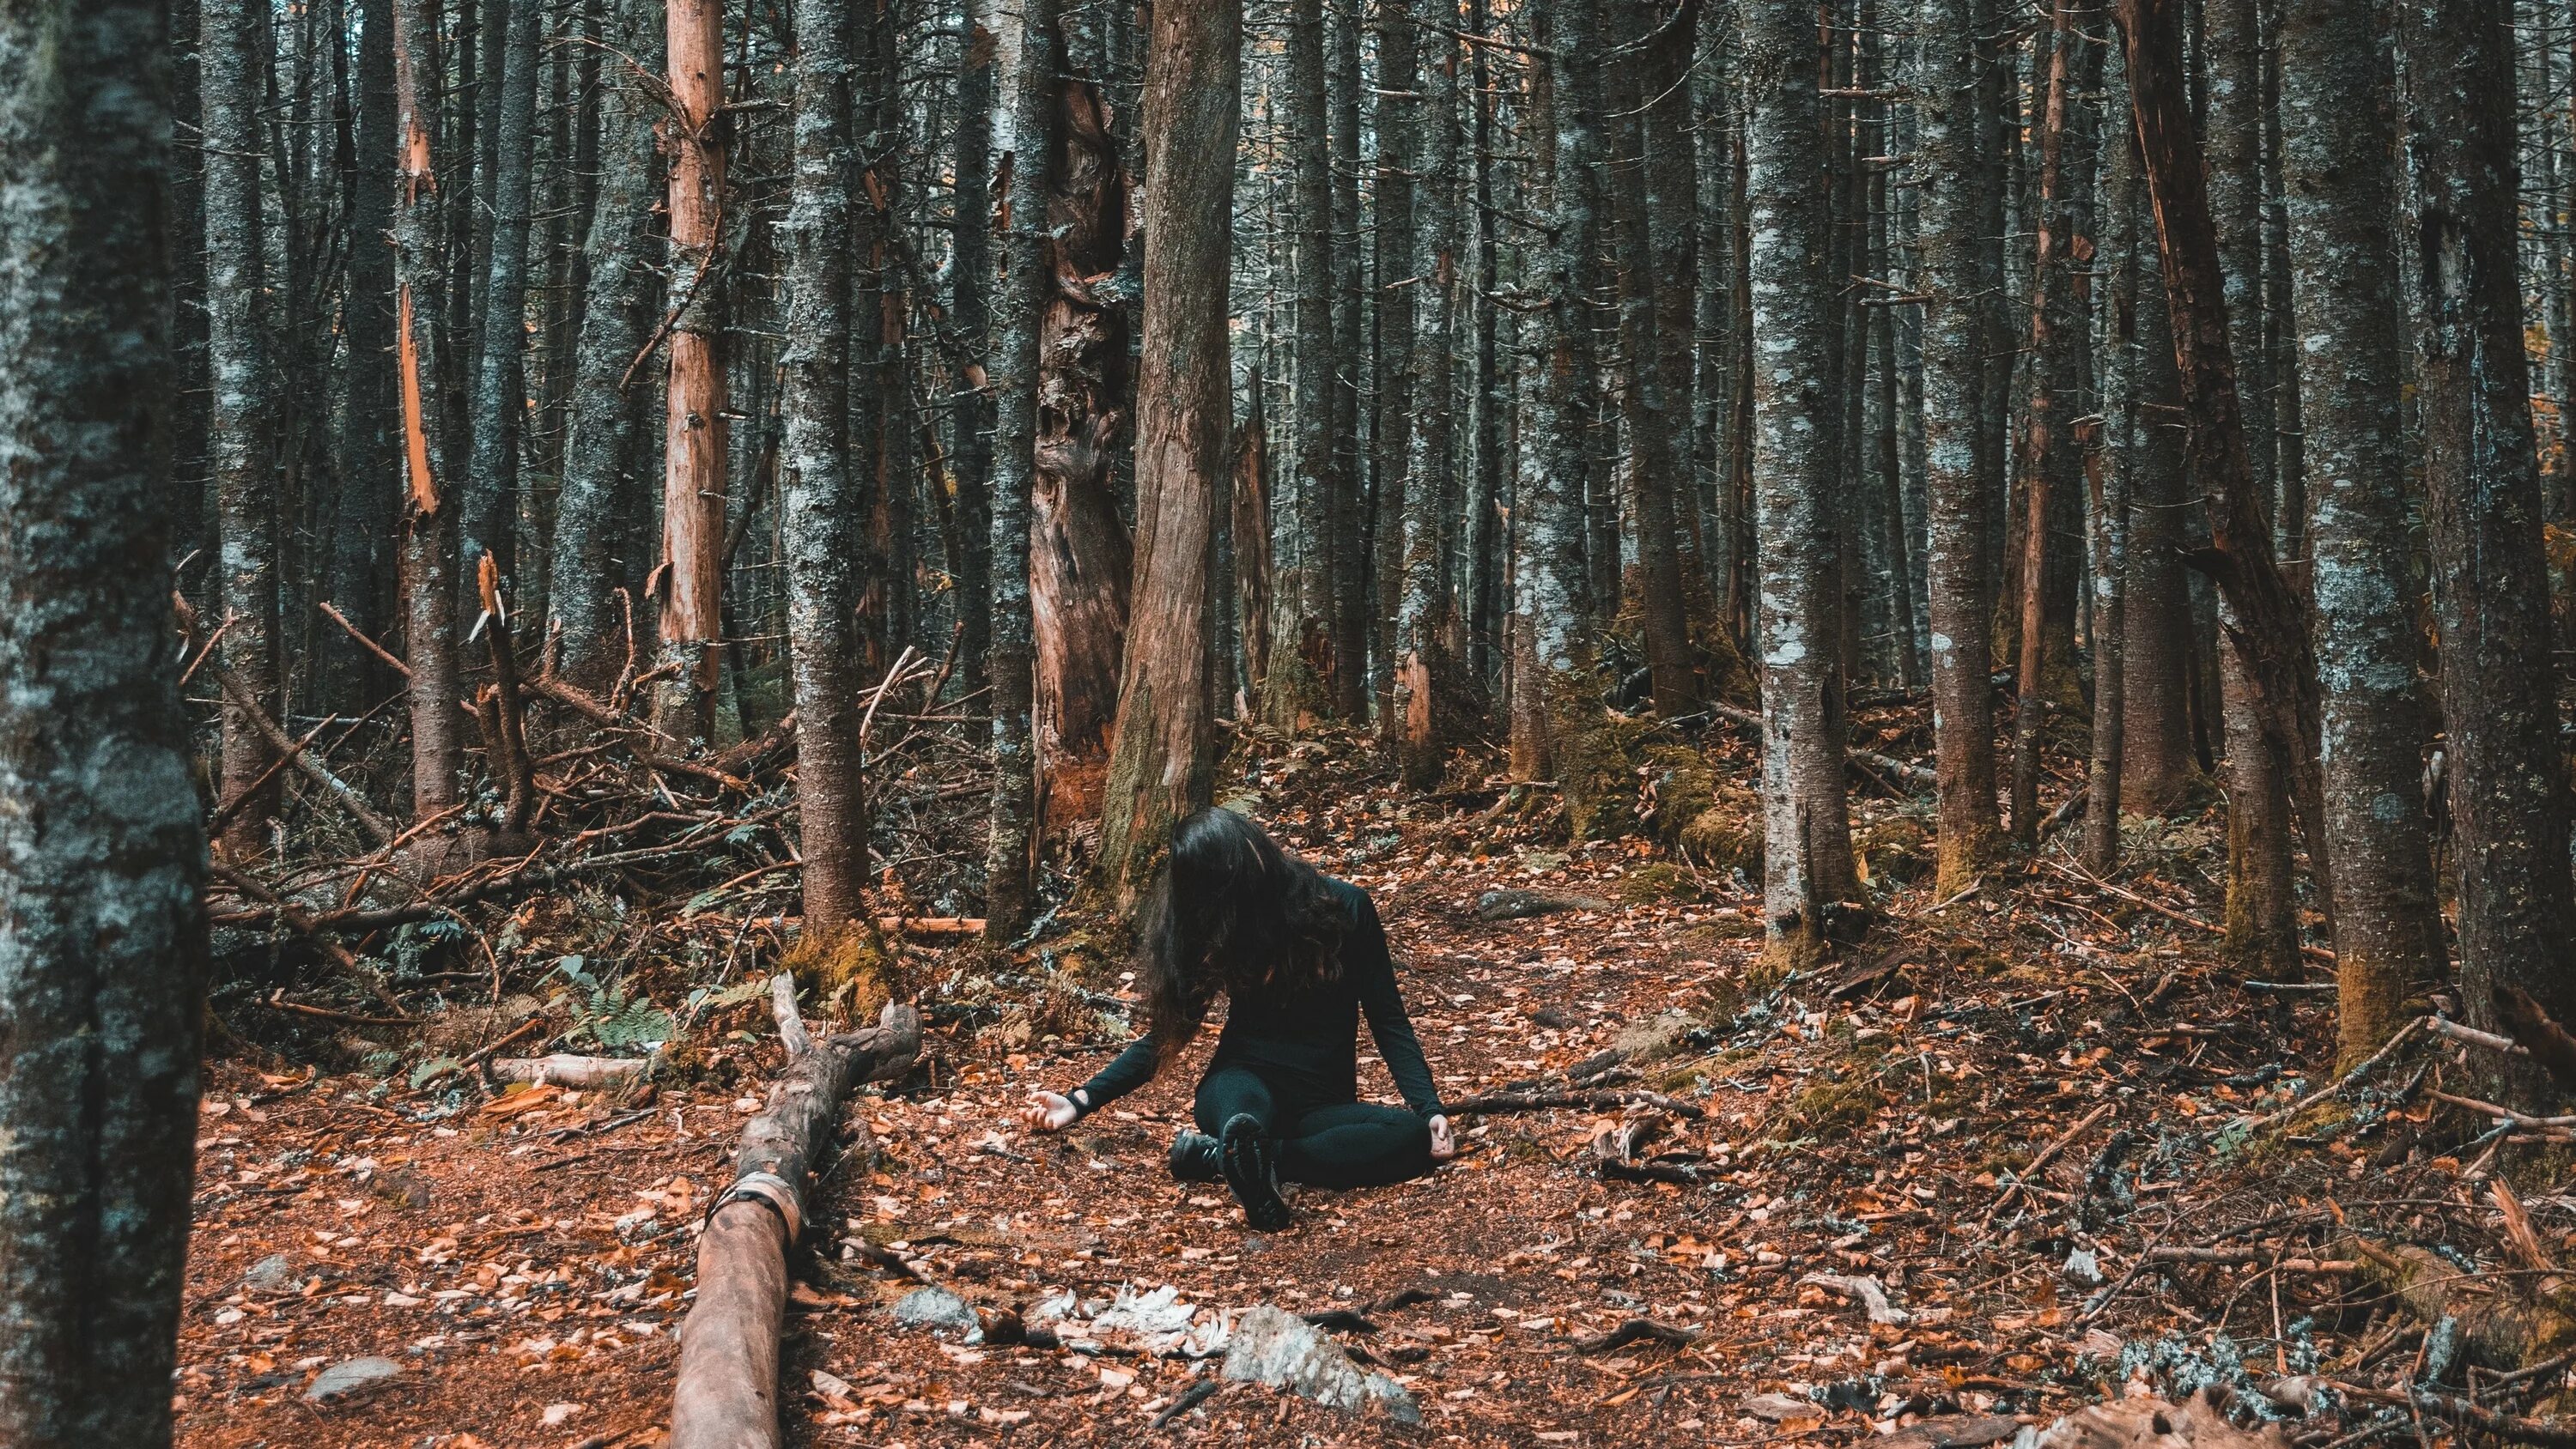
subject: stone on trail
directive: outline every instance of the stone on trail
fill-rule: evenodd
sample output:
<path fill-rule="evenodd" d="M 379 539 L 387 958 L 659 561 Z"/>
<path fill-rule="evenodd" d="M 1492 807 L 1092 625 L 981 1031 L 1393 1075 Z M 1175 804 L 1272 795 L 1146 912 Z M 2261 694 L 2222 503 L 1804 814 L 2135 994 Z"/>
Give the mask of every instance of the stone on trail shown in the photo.
<path fill-rule="evenodd" d="M 1614 908 L 1608 900 L 1584 895 L 1525 889 L 1494 889 L 1477 896 L 1474 909 L 1478 918 L 1489 922 L 1524 918 L 1564 911 L 1607 911 Z"/>
<path fill-rule="evenodd" d="M 892 1314 L 895 1322 L 903 1327 L 972 1331 L 980 1327 L 980 1320 L 971 1305 L 954 1293 L 939 1287 L 923 1287 L 907 1293 L 893 1305 Z"/>
<path fill-rule="evenodd" d="M 1411 1395 L 1387 1375 L 1363 1372 L 1338 1345 L 1296 1315 L 1267 1304 L 1248 1309 L 1237 1321 L 1221 1373 L 1226 1380 L 1265 1383 L 1339 1410 L 1357 1412 L 1374 1400 L 1399 1422 L 1418 1425 L 1422 1419 Z"/>
<path fill-rule="evenodd" d="M 341 1361 L 324 1368 L 303 1395 L 310 1402 L 318 1404 L 329 1403 L 349 1396 L 385 1380 L 397 1377 L 403 1372 L 399 1364 L 383 1357 L 369 1356 Z"/>
<path fill-rule="evenodd" d="M 1755 1395 L 1746 1399 L 1742 1405 L 1743 1412 L 1755 1418 L 1774 1423 L 1800 1418 L 1822 1418 L 1825 1411 L 1813 1401 L 1782 1393 L 1772 1392 Z"/>
<path fill-rule="evenodd" d="M 246 1288 L 260 1292 L 290 1292 L 298 1286 L 292 1263 L 287 1254 L 281 1252 L 264 1257 L 250 1267 L 243 1275 L 242 1283 Z"/>

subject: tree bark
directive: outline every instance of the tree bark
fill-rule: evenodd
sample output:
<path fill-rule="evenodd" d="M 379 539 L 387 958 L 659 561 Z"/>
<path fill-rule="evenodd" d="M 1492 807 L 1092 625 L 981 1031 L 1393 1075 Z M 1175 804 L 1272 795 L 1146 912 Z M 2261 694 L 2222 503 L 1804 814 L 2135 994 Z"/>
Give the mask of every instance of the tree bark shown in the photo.
<path fill-rule="evenodd" d="M 1353 727 L 1363 724 L 1370 704 L 1368 677 L 1374 591 L 1370 586 L 1370 500 L 1361 401 L 1374 378 L 1366 376 L 1369 362 L 1360 201 L 1361 22 L 1356 8 L 1336 2 L 1324 8 L 1331 143 L 1332 323 L 1331 421 L 1328 437 L 1335 454 L 1330 544 L 1334 560 L 1330 685 L 1334 715 Z"/>
<path fill-rule="evenodd" d="M 1985 278 L 1977 244 L 1979 156 L 1974 133 L 1980 85 L 1972 0 L 1928 0 L 1920 14 L 1921 200 L 1924 431 L 1926 436 L 1927 556 L 1939 824 L 1935 893 L 1944 900 L 1968 888 L 1992 863 L 1999 840 L 1996 794 L 1986 483 L 1978 442 L 1984 369 L 1980 296 Z"/>
<path fill-rule="evenodd" d="M 202 893 L 207 847 L 171 650 L 170 560 L 175 509 L 168 426 L 175 392 L 169 256 L 172 176 L 171 43 L 165 6 L 128 0 L 36 0 L 0 10 L 0 175 L 0 253 L 11 269 L 0 302 L 0 500 L 0 628 L 0 1070 L 0 1441 L 24 1449 L 167 1444 L 189 1221 L 207 949 Z"/>
<path fill-rule="evenodd" d="M 1376 483 L 1370 541 L 1374 608 L 1367 614 L 1371 688 L 1376 739 L 1391 747 L 1402 738 L 1397 657 L 1406 570 L 1406 519 L 1431 480 L 1410 476 L 1411 416 L 1434 404 L 1421 390 L 1421 359 L 1415 342 L 1428 278 L 1414 271 L 1424 194 L 1445 183 L 1446 175 L 1419 169 L 1425 128 L 1438 123 L 1420 83 L 1420 41 L 1408 0 L 1373 0 L 1378 45 L 1375 192 L 1375 325 L 1370 472 Z"/>
<path fill-rule="evenodd" d="M 2311 545 L 2316 653 L 2322 662 L 2326 847 L 2338 887 L 2335 933 L 2340 1059 L 2346 1068 L 2367 1057 L 2405 1022 L 2407 996 L 2443 974 L 2441 926 L 2421 792 L 2424 717 L 2402 426 L 2405 311 L 2396 228 L 2402 212 L 2393 166 L 2395 77 L 2369 12 L 2329 0 L 2290 0 L 2282 26 L 2284 169 L 2306 462 L 2315 477 Z"/>
<path fill-rule="evenodd" d="M 327 547 L 328 581 L 323 595 L 371 639 L 388 637 L 392 620 L 391 570 L 400 462 L 400 409 L 394 357 L 393 254 L 388 239 L 394 220 L 393 172 L 382 161 L 394 153 L 394 82 L 391 34 L 393 0 L 361 0 L 355 92 L 348 270 L 342 314 L 347 350 L 347 379 L 335 465 L 338 475 L 334 525 Z M 361 644 L 335 629 L 316 636 L 317 703 L 324 709 L 353 716 L 377 698 L 390 676 Z"/>
<path fill-rule="evenodd" d="M 671 161 L 668 198 L 673 319 L 669 328 L 660 624 L 657 667 L 671 671 L 655 691 L 655 730 L 676 743 L 712 738 L 717 680 L 729 429 L 721 327 L 725 273 L 722 228 L 729 121 L 725 118 L 723 8 L 721 0 L 668 0 L 666 30 L 672 113 L 662 124 Z"/>
<path fill-rule="evenodd" d="M 549 604 L 560 632 L 557 671 L 568 681 L 602 698 L 611 691 L 633 641 L 627 620 L 640 601 L 619 605 L 620 560 L 646 507 L 635 408 L 626 389 L 639 374 L 653 288 L 650 178 L 660 169 L 653 120 L 661 108 L 646 94 L 645 83 L 657 73 L 664 41 L 658 0 L 611 0 L 610 43 L 625 53 L 604 85 L 600 106 L 601 166 L 584 245 L 586 280 L 572 379 L 552 547 Z"/>
<path fill-rule="evenodd" d="M 1209 561 L 1221 484 L 1230 474 L 1232 380 L 1228 330 L 1234 167 L 1202 160 L 1235 155 L 1240 119 L 1242 16 L 1239 0 L 1158 6 L 1151 18 L 1144 103 L 1145 165 L 1142 350 L 1137 431 L 1138 548 L 1135 599 L 1103 806 L 1102 875 L 1121 904 L 1134 901 L 1162 860 L 1172 823 L 1209 803 L 1214 727 L 1210 652 Z"/>
<path fill-rule="evenodd" d="M 1440 0 L 1419 0 L 1411 23 L 1428 46 L 1421 125 L 1423 184 L 1416 188 L 1411 283 L 1420 290 L 1414 312 L 1412 373 L 1420 405 L 1406 410 L 1403 576 L 1393 647 L 1399 766 L 1406 781 L 1419 789 L 1436 783 L 1457 724 L 1447 697 L 1459 691 L 1455 589 L 1460 477 L 1454 458 L 1453 397 L 1456 391 L 1457 313 L 1463 280 L 1460 216 L 1454 190 L 1458 165 L 1458 44 L 1446 31 Z"/>
<path fill-rule="evenodd" d="M 2494 0 L 2437 0 L 2402 10 L 2400 43 L 2415 125 L 2409 128 L 2420 201 L 2415 221 L 2427 322 L 2420 340 L 2425 487 L 2450 784 L 2453 854 L 2458 864 L 2460 985 L 2471 1024 L 2497 1029 L 2496 990 L 2519 986 L 2560 1022 L 2576 1020 L 2576 983 L 2561 959 L 2576 916 L 2568 865 L 2567 767 L 2559 748 L 2553 671 L 2537 666 L 2553 647 L 2540 528 L 2543 521 L 2516 255 L 2518 193 L 2508 8 Z M 2538 1073 L 2485 1053 L 2485 1067 L 2523 1089 L 2537 1089 Z"/>
<path fill-rule="evenodd" d="M 1334 393 L 1340 362 L 1335 355 L 1333 211 L 1330 118 L 1324 74 L 1324 0 L 1291 0 L 1286 43 L 1288 138 L 1294 177 L 1291 200 L 1294 358 L 1289 553 L 1277 620 L 1284 634 L 1274 643 L 1264 715 L 1278 726 L 1293 728 L 1302 716 L 1328 706 L 1342 569 L 1356 566 L 1338 544 L 1344 479 L 1334 433 Z"/>
<path fill-rule="evenodd" d="M 200 5 L 199 86 L 204 163 L 203 195 L 208 363 L 212 386 L 209 447 L 220 550 L 216 573 L 226 629 L 219 644 L 227 668 L 249 687 L 259 708 L 274 718 L 282 713 L 277 564 L 280 494 L 275 428 L 277 400 L 262 314 L 266 289 L 259 111 L 264 93 L 247 0 L 208 0 Z M 250 791 L 256 798 L 233 805 L 222 845 L 235 858 L 257 854 L 264 848 L 279 795 L 273 752 L 247 712 L 229 704 L 222 712 L 221 794 L 228 803 Z"/>
<path fill-rule="evenodd" d="M 952 457 L 957 505 L 958 556 L 952 563 L 962 693 L 970 697 L 988 686 L 992 597 L 990 538 L 994 403 L 984 362 L 992 342 L 994 108 L 998 99 L 994 0 L 965 0 L 963 49 L 958 80 L 953 182 L 950 319 L 970 360 L 967 375 L 956 380 Z"/>
<path fill-rule="evenodd" d="M 810 940 L 829 941 L 863 910 L 868 864 L 860 744 L 856 556 L 848 441 L 848 332 L 850 224 L 850 43 L 848 7 L 837 0 L 799 0 L 796 10 L 792 187 L 778 245 L 786 260 L 787 344 L 783 352 L 781 532 L 787 567 L 789 649 L 797 749 L 797 793 L 804 931 Z"/>
<path fill-rule="evenodd" d="M 1133 547 L 1113 493 L 1116 464 L 1131 443 L 1127 248 L 1129 191 L 1098 85 L 1074 78 L 1059 80 L 1051 100 L 1055 119 L 1044 163 L 1051 285 L 1043 303 L 1029 574 L 1036 647 L 1037 816 L 1042 833 L 1097 819 L 1118 698 L 1133 579 Z"/>
<path fill-rule="evenodd" d="M 491 555 L 506 588 L 516 589 L 520 434 L 527 393 L 524 352 L 528 237 L 533 186 L 533 139 L 538 81 L 541 7 L 532 0 L 511 0 L 501 45 L 502 69 L 490 79 L 499 85 L 493 169 L 485 199 L 491 211 L 489 257 L 481 293 L 471 458 L 459 511 L 460 573 L 478 576 L 482 556 Z"/>
<path fill-rule="evenodd" d="M 1774 969 L 1805 969 L 1826 953 L 1827 912 L 1856 892 L 1846 805 L 1844 687 L 1839 661 L 1840 592 L 1831 509 L 1837 407 L 1825 388 L 1822 365 L 1836 321 L 1824 269 L 1823 135 L 1816 92 L 1817 31 L 1812 10 L 1791 0 L 1738 0 L 1746 110 L 1747 199 L 1751 245 L 1746 264 L 1753 297 L 1754 479 L 1758 548 L 1759 650 L 1762 685 L 1766 963 Z"/>
<path fill-rule="evenodd" d="M 1004 265 L 996 312 L 1000 322 L 988 369 L 996 402 L 991 539 L 992 591 L 993 775 L 987 862 L 987 938 L 998 943 L 1015 939 L 1029 924 L 1034 896 L 1036 758 L 1033 734 L 1035 659 L 1031 603 L 1030 508 L 1037 449 L 1041 314 L 1055 292 L 1047 233 L 1047 161 L 1057 106 L 1059 47 L 1056 0 L 1024 0 L 1019 26 L 1000 35 L 1008 101 L 996 124 L 997 173 L 1009 176 L 1003 209 Z"/>
<path fill-rule="evenodd" d="M 402 567 L 412 739 L 412 781 L 415 816 L 425 820 L 456 803 L 462 757 L 456 636 L 456 505 L 448 493 L 448 442 L 439 331 L 443 277 L 433 153 L 440 79 L 434 47 L 438 15 L 434 0 L 395 0 L 393 35 L 397 83 L 396 353 L 405 465 L 405 505 Z"/>
<path fill-rule="evenodd" d="M 2108 153 L 2100 226 L 2107 287 L 2101 403 L 2083 455 L 2090 498 L 2088 552 L 2094 680 L 2091 745 L 2086 788 L 2083 857 L 2089 870 L 2108 876 L 2120 856 L 2127 680 L 2125 649 L 2131 518 L 2130 479 L 2137 457 L 2138 295 L 2143 249 L 2140 245 L 2143 189 L 2133 127 L 2116 123 L 2103 129 L 2102 142 Z M 2110 72 L 2108 115 L 2126 121 L 2125 62 Z"/>
<path fill-rule="evenodd" d="M 1660 338 L 1662 295 L 1676 288 L 1687 289 L 1688 272 L 1666 272 L 1670 243 L 1656 236 L 1648 196 L 1649 145 L 1645 109 L 1679 89 L 1687 70 L 1698 0 L 1684 0 L 1672 16 L 1658 16 L 1656 6 L 1629 0 L 1631 41 L 1641 59 L 1615 67 L 1608 107 L 1615 119 L 1617 156 L 1606 169 L 1613 215 L 1621 344 L 1630 372 L 1622 393 L 1640 575 L 1638 601 L 1654 711 L 1669 719 L 1694 709 L 1701 691 L 1693 669 L 1683 578 L 1684 545 L 1676 493 L 1684 476 L 1677 444 L 1686 417 L 1687 375 L 1673 376 Z M 1688 148 L 1688 138 L 1658 135 L 1655 145 Z"/>
<path fill-rule="evenodd" d="M 2183 87 L 2176 0 L 2121 0 L 2119 12 L 2145 174 L 2153 197 L 2187 428 L 2185 446 L 2188 472 L 2209 490 L 2210 545 L 2200 557 L 2219 590 L 2230 665 L 2242 685 L 2243 707 L 2229 713 L 2252 724 L 2261 737 L 2243 740 L 2233 753 L 2263 756 L 2287 789 L 2308 840 L 2324 841 L 2318 742 L 2320 711 L 2316 664 L 2298 604 L 2273 561 L 2269 517 L 2257 498 L 2230 360 L 2221 268 Z M 2265 969 L 2296 969 L 2296 938 L 2284 943 L 2267 922 L 2256 937 Z M 2321 849 L 2311 853 L 2321 900 L 2332 903 L 2330 861 Z M 2286 881 L 2256 901 L 2268 912 L 2288 912 Z M 2259 861 L 2274 848 L 2265 840 L 2246 838 L 2236 861 Z M 2231 837 L 2246 834 L 2264 817 L 2231 808 Z"/>

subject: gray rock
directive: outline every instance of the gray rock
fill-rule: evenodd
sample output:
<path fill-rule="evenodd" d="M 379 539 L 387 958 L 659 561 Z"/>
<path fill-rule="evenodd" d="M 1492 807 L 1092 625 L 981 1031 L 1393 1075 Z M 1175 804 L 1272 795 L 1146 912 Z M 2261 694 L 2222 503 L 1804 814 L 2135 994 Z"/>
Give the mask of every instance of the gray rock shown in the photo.
<path fill-rule="evenodd" d="M 1825 1410 L 1810 1400 L 1776 1392 L 1769 1392 L 1748 1397 L 1742 1404 L 1743 1413 L 1775 1424 L 1797 1418 L 1822 1418 Z"/>
<path fill-rule="evenodd" d="M 973 1307 L 954 1293 L 939 1287 L 924 1287 L 909 1292 L 896 1302 L 891 1312 L 895 1322 L 903 1327 L 973 1331 L 981 1325 Z"/>
<path fill-rule="evenodd" d="M 323 1369 L 306 1391 L 305 1399 L 316 1404 L 330 1403 L 350 1396 L 402 1373 L 400 1365 L 384 1357 L 368 1356 L 339 1362 Z"/>
<path fill-rule="evenodd" d="M 1362 1371 L 1337 1344 L 1296 1315 L 1267 1304 L 1247 1310 L 1237 1321 L 1221 1374 L 1226 1380 L 1267 1384 L 1346 1412 L 1359 1412 L 1374 1402 L 1400 1423 L 1419 1424 L 1422 1418 L 1411 1394 L 1387 1376 Z"/>
<path fill-rule="evenodd" d="M 276 1253 L 263 1258 L 251 1266 L 243 1276 L 242 1283 L 248 1289 L 259 1292 L 282 1292 L 294 1290 L 299 1285 L 291 1260 L 286 1253 Z"/>
<path fill-rule="evenodd" d="M 1600 898 L 1576 894 L 1524 889 L 1498 889 L 1485 891 L 1475 901 L 1475 914 L 1484 921 L 1498 921 L 1531 917 L 1562 911 L 1607 911 L 1613 909 L 1612 903 Z"/>

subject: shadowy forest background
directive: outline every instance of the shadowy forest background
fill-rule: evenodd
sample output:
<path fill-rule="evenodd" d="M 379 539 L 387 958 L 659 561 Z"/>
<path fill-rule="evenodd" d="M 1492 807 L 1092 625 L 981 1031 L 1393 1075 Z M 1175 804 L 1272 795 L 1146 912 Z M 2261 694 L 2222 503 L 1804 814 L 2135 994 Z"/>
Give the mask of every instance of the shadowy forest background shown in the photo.
<path fill-rule="evenodd" d="M 2258 989 L 2331 986 L 2339 1065 L 2362 1065 L 2432 1005 L 2523 1042 L 2576 1015 L 2565 710 L 2576 564 L 2565 418 L 2576 404 L 2576 18 L 2560 0 L 1804 0 L 1306 0 L 1148 4 L 887 0 L 118 0 L 0 17 L 0 161 L 35 178 L 0 205 L 0 509 L 8 926 L 0 953 L 0 1158 L 146 1231 L 42 1227 L 0 1176 L 0 1283 L 16 1296 L 42 1241 L 133 1282 L 174 1282 L 199 1046 L 443 1075 L 468 1054 L 406 1039 L 424 1016 L 570 982 L 603 1048 L 664 1046 L 776 958 L 848 1016 L 940 986 L 1078 993 L 1114 983 L 1121 927 L 1176 816 L 1230 798 L 1304 736 L 1340 741 L 1348 770 L 1560 840 L 1650 839 L 1712 892 L 1756 893 L 1767 972 L 1808 973 L 1864 938 L 1921 860 L 1931 908 L 2008 897 L 2062 831 L 2064 867 L 2102 883 L 2159 819 L 2222 820 L 2225 953 Z M 2488 1059 L 2496 1099 L 2544 1115 L 2559 1094 L 2531 1051 Z"/>

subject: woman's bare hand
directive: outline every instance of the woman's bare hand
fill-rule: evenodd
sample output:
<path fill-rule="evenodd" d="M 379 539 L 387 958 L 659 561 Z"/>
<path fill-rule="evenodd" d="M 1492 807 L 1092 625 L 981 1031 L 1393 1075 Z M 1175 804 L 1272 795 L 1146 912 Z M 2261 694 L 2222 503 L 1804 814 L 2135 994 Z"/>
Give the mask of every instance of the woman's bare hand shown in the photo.
<path fill-rule="evenodd" d="M 1444 1114 L 1431 1116 L 1427 1121 L 1431 1139 L 1431 1155 L 1436 1162 L 1452 1159 L 1456 1153 L 1456 1146 L 1449 1121 Z"/>
<path fill-rule="evenodd" d="M 1080 1114 L 1076 1106 L 1067 1096 L 1042 1090 L 1032 1092 L 1027 1103 L 1020 1111 L 1020 1119 L 1030 1130 L 1047 1133 L 1058 1131 L 1074 1122 Z"/>

